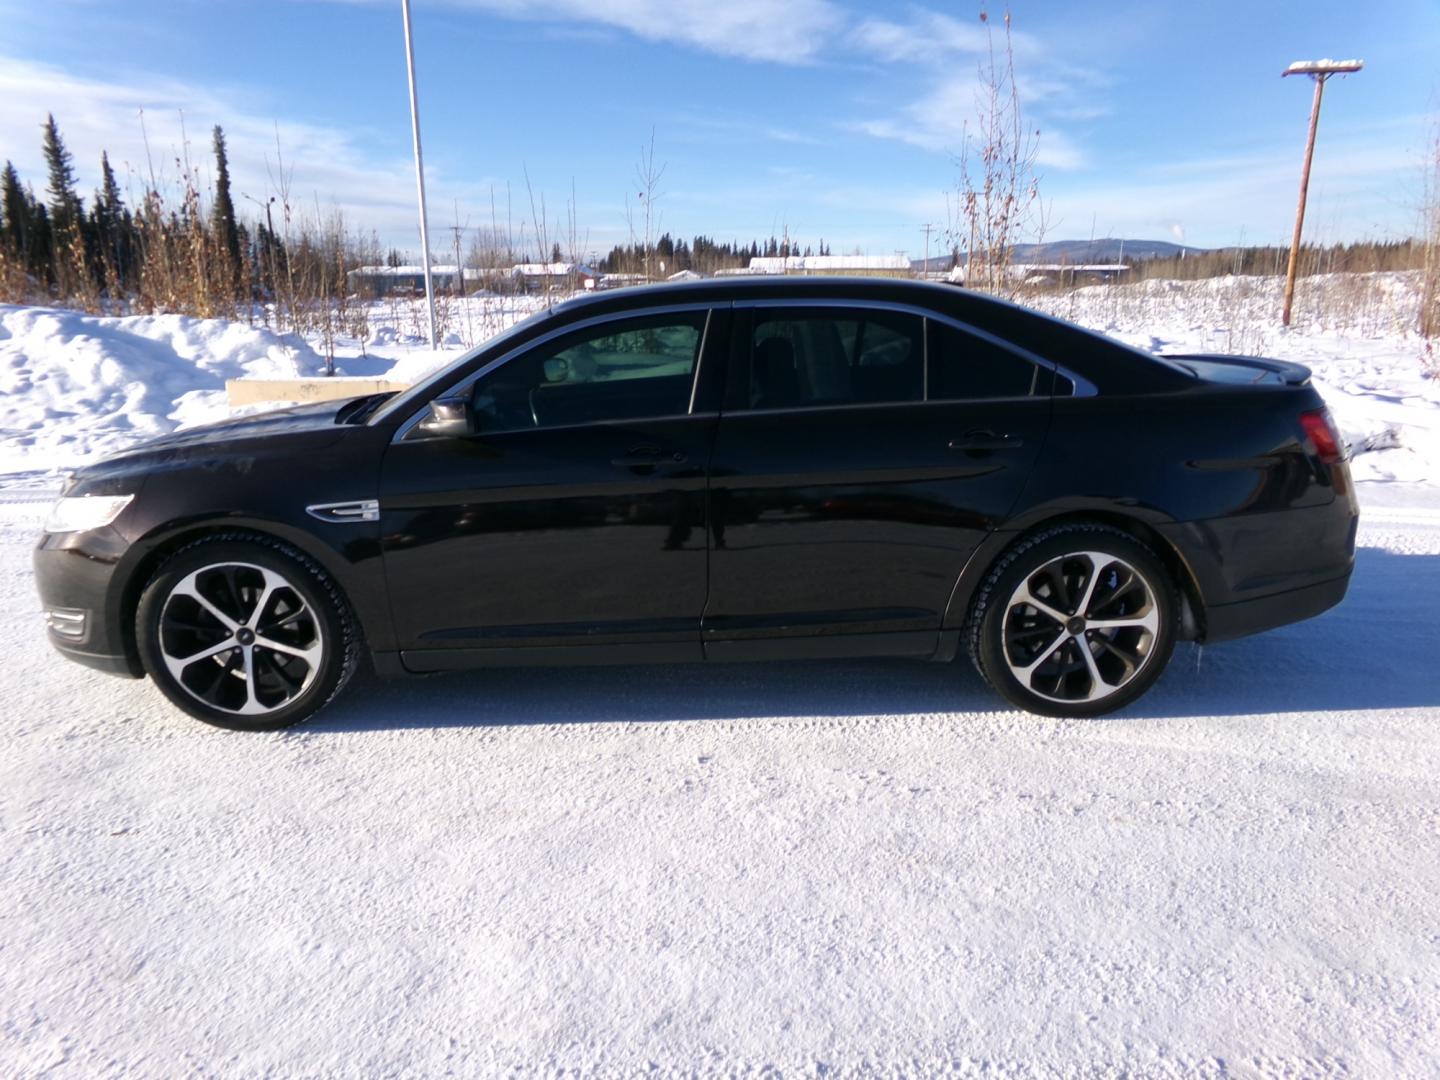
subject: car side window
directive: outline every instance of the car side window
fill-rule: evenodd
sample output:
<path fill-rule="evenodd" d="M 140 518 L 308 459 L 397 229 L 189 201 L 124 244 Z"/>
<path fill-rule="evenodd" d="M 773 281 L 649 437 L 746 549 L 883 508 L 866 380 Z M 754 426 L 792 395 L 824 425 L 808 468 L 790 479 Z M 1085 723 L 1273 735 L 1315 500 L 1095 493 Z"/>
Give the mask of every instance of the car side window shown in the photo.
<path fill-rule="evenodd" d="M 910 314 L 858 308 L 824 312 L 767 308 L 755 311 L 747 402 L 750 409 L 779 409 L 805 406 L 918 402 L 924 398 L 924 347 L 922 318 Z"/>
<path fill-rule="evenodd" d="M 704 334 L 706 312 L 700 311 L 616 321 L 565 336 L 513 358 L 476 382 L 470 401 L 479 432 L 492 432 L 544 428 L 597 422 L 682 415 L 688 412 L 698 356 Z"/>
<path fill-rule="evenodd" d="M 928 350 L 930 369 L 928 395 L 929 400 L 971 400 L 1030 396 L 1040 392 L 1043 385 L 1040 376 L 1041 368 L 1012 352 L 977 335 L 970 334 L 937 320 L 930 320 Z"/>

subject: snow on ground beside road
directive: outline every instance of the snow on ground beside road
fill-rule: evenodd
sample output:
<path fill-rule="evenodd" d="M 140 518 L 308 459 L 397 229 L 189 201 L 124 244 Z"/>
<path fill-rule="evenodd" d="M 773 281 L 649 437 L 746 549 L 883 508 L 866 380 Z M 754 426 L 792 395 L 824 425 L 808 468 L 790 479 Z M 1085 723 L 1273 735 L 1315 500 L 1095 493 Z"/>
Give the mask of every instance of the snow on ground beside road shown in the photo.
<path fill-rule="evenodd" d="M 1440 515 L 1390 511 L 1362 524 L 1355 582 L 1345 604 L 1315 620 L 1201 652 L 1186 645 L 1153 693 L 1114 718 L 1062 722 L 1005 711 L 967 666 L 882 662 L 492 672 L 391 684 L 363 678 L 312 726 L 274 735 L 221 734 L 178 715 L 146 684 L 115 680 L 53 657 L 42 636 L 28 555 L 42 507 L 0 504 L 0 693 L 0 1076 L 225 1075 L 761 1074 L 1020 1076 L 1440 1076 L 1440 686 L 1432 612 L 1440 600 Z"/>

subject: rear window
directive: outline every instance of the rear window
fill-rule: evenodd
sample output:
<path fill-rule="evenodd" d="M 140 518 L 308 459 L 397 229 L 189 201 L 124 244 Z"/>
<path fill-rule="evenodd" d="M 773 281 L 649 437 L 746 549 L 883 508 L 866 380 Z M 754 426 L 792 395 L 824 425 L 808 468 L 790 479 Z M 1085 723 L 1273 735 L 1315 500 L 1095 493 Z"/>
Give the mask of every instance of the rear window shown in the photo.
<path fill-rule="evenodd" d="M 747 405 L 751 409 L 777 409 L 810 406 L 918 402 L 924 399 L 924 354 L 923 321 L 918 315 L 858 308 L 829 312 L 783 309 L 757 312 L 753 329 Z"/>
<path fill-rule="evenodd" d="M 1030 396 L 1038 392 L 1041 384 L 1039 367 L 1014 353 L 979 336 L 967 333 L 942 322 L 929 320 L 929 400 L 958 400 L 1008 398 Z"/>

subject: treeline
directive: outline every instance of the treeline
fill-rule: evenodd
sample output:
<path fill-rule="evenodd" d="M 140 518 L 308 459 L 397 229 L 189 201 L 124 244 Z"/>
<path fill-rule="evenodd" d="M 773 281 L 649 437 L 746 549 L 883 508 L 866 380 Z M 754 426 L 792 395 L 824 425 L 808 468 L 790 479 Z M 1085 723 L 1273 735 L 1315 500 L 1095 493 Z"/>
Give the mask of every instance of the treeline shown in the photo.
<path fill-rule="evenodd" d="M 751 258 L 766 256 L 777 257 L 829 255 L 832 251 L 822 238 L 817 249 L 809 245 L 801 246 L 787 238 L 771 237 L 764 243 L 752 240 L 749 245 L 735 242 L 718 243 L 711 237 L 697 235 L 688 244 L 683 238 L 676 240 L 667 232 L 656 241 L 648 255 L 644 244 L 615 245 L 593 268 L 606 273 L 643 274 L 658 277 L 688 270 L 707 275 L 720 270 L 747 267 Z"/>
<path fill-rule="evenodd" d="M 1131 269 L 1125 280 L 1158 279 L 1192 280 L 1230 275 L 1283 275 L 1287 270 L 1289 247 L 1260 246 L 1227 248 L 1200 252 L 1189 252 L 1184 256 L 1125 261 Z M 1332 273 L 1360 273 L 1419 269 L 1425 266 L 1427 246 L 1422 240 L 1409 239 L 1401 241 L 1367 241 L 1328 245 L 1302 244 L 1296 272 L 1303 276 Z"/>
<path fill-rule="evenodd" d="M 348 233 L 342 215 L 299 214 L 292 208 L 287 189 L 269 195 L 262 207 L 263 219 L 251 227 L 237 218 L 230 181 L 225 135 L 220 125 L 213 128 L 214 183 L 204 194 L 197 169 L 182 161 L 180 178 L 166 193 L 152 175 L 128 203 L 105 151 L 100 156 L 101 185 L 88 201 L 80 195 L 73 160 L 52 114 L 44 123 L 42 147 L 48 175 L 43 199 L 8 160 L 0 177 L 0 301 L 60 303 L 93 312 L 165 312 L 274 322 L 285 330 L 318 331 L 328 340 L 345 317 L 346 270 L 381 257 L 378 240 Z"/>

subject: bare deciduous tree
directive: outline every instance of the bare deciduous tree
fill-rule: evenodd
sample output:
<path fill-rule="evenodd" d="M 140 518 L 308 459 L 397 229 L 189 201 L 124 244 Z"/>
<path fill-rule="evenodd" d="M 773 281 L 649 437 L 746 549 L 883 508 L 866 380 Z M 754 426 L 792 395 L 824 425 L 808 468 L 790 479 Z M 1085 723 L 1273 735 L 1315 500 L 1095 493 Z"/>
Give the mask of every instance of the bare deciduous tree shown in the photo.
<path fill-rule="evenodd" d="M 1003 15 L 1004 42 L 997 47 L 993 26 L 986 10 L 979 15 L 987 37 L 987 52 L 978 67 L 977 109 L 974 130 L 967 123 L 957 163 L 960 171 L 957 196 L 952 206 L 947 240 L 966 254 L 966 286 L 998 294 L 1014 291 L 1010 271 L 1015 244 L 1026 231 L 1038 228 L 1041 211 L 1036 165 L 1039 133 L 1024 122 L 1015 78 L 1011 17 L 1008 8 Z"/>
<path fill-rule="evenodd" d="M 1436 129 L 1430 141 L 1426 163 L 1423 208 L 1423 232 L 1425 248 L 1419 321 L 1419 330 L 1423 337 L 1430 339 L 1440 336 L 1440 128 Z M 1436 370 L 1436 365 L 1432 362 L 1432 370 Z"/>

